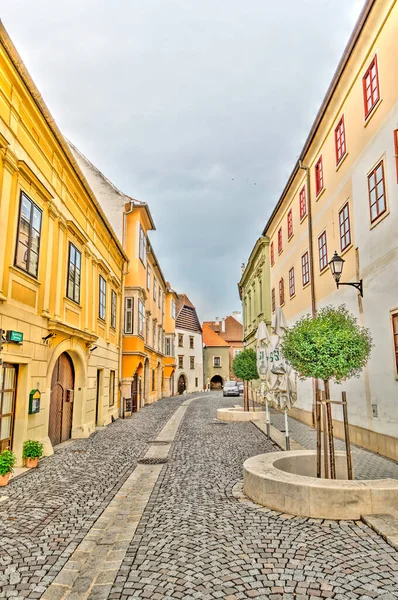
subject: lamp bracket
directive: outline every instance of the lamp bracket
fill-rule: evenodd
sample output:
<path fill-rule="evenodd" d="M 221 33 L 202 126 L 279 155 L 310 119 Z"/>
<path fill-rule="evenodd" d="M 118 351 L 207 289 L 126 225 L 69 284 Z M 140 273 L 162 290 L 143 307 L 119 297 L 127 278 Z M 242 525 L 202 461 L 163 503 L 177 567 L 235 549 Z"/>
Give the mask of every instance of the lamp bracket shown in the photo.
<path fill-rule="evenodd" d="M 347 283 L 341 282 L 336 282 L 337 288 L 338 288 L 343 285 L 355 287 L 359 292 L 361 297 L 363 297 L 363 281 L 362 279 L 358 282 L 350 282 L 352 283 L 345 282 Z"/>

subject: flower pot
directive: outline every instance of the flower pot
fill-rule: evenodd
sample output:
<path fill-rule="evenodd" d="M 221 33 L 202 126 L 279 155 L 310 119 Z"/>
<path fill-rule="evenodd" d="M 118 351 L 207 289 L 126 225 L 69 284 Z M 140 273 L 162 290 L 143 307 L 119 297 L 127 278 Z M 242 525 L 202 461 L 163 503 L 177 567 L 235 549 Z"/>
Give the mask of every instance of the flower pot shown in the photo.
<path fill-rule="evenodd" d="M 2 487 L 8 485 L 9 480 L 11 473 L 7 473 L 4 475 L 0 475 L 0 487 Z"/>
<path fill-rule="evenodd" d="M 35 468 L 38 466 L 38 462 L 39 458 L 38 457 L 30 458 L 29 457 L 24 460 L 26 461 L 25 463 L 27 468 Z"/>

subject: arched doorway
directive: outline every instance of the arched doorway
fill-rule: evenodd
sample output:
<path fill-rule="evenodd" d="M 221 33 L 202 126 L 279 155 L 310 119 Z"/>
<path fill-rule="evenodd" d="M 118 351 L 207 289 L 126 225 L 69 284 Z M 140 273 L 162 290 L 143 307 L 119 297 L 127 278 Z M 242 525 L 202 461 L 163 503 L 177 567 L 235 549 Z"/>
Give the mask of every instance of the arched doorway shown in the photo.
<path fill-rule="evenodd" d="M 222 378 L 220 375 L 216 375 L 214 376 L 213 376 L 210 382 L 210 388 L 213 389 L 222 389 L 224 383 Z"/>
<path fill-rule="evenodd" d="M 142 407 L 147 402 L 149 402 L 150 378 L 150 373 L 149 362 L 148 358 L 146 358 L 144 364 L 144 392 L 141 405 Z"/>
<path fill-rule="evenodd" d="M 178 379 L 178 394 L 182 394 L 186 391 L 187 385 L 186 376 L 183 374 L 181 374 Z"/>
<path fill-rule="evenodd" d="M 52 373 L 51 386 L 49 423 L 49 430 L 48 435 L 53 446 L 70 439 L 72 427 L 73 409 L 74 381 L 75 377 L 72 359 L 65 351 L 58 358 L 56 362 Z"/>
<path fill-rule="evenodd" d="M 157 399 L 161 399 L 162 397 L 162 373 L 161 366 L 160 362 L 158 362 L 156 370 L 156 374 L 157 384 L 156 382 L 157 388 Z"/>
<path fill-rule="evenodd" d="M 171 373 L 169 383 L 170 381 L 169 386 L 170 386 L 169 388 L 170 396 L 174 396 L 174 391 L 175 383 L 174 378 L 175 372 L 174 369 Z"/>

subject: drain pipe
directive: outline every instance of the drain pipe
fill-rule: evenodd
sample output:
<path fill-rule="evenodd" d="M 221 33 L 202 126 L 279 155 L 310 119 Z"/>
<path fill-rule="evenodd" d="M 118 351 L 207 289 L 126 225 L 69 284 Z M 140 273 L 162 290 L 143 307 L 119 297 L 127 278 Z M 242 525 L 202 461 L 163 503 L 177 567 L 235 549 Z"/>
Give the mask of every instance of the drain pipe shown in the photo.
<path fill-rule="evenodd" d="M 303 165 L 301 159 L 298 160 L 299 168 L 306 171 L 307 202 L 308 228 L 309 265 L 310 275 L 311 308 L 312 316 L 315 317 L 316 311 L 315 285 L 314 272 L 313 234 L 311 192 L 310 171 L 309 167 Z M 312 417 L 313 426 L 315 426 L 315 405 L 318 386 L 318 379 L 312 379 L 313 396 Z"/>
<path fill-rule="evenodd" d="M 125 278 L 128 273 L 128 262 L 124 261 L 122 272 L 121 289 L 122 290 L 121 297 L 121 309 L 119 333 L 120 344 L 119 357 L 119 387 L 120 405 L 119 416 L 123 418 L 124 408 L 124 400 L 122 394 L 122 384 L 123 358 L 123 344 L 124 322 L 124 312 L 125 296 L 124 292 L 125 282 Z M 128 214 L 132 213 L 134 209 L 134 205 L 133 201 L 130 201 L 130 208 L 126 212 L 123 208 L 122 244 L 123 250 L 126 251 L 126 218 Z"/>

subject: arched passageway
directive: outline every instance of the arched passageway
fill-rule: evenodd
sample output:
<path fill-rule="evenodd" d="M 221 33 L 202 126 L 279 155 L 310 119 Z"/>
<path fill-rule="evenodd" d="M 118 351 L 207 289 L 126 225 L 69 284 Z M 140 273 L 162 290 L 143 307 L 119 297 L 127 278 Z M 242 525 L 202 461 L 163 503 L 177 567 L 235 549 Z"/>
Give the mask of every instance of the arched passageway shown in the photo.
<path fill-rule="evenodd" d="M 178 379 L 178 394 L 183 394 L 187 389 L 187 380 L 185 375 L 183 374 L 181 374 Z"/>
<path fill-rule="evenodd" d="M 210 388 L 213 389 L 222 389 L 224 383 L 223 379 L 220 375 L 216 375 L 214 376 L 213 376 L 210 382 Z"/>

